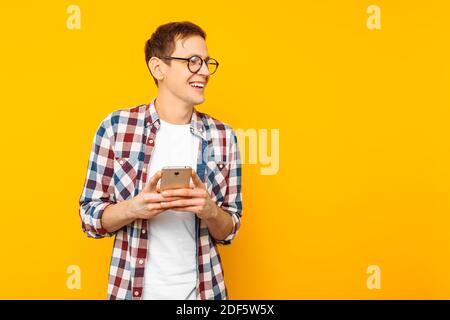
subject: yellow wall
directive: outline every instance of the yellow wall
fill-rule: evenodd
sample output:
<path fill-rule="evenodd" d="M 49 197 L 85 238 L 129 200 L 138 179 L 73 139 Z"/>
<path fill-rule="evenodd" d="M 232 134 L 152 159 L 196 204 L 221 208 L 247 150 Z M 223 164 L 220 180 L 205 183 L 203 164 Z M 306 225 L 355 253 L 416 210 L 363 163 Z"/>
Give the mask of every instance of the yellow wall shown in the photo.
<path fill-rule="evenodd" d="M 262 162 L 244 165 L 243 188 L 244 211 L 240 234 L 232 246 L 220 248 L 231 299 L 371 299 L 450 298 L 450 153 L 449 149 L 450 127 L 450 49 L 448 14 L 450 7 L 446 1 L 248 1 L 185 2 L 179 0 L 111 2 L 77 0 L 73 1 L 0 1 L 1 156 L 2 198 L 0 248 L 0 298 L 105 299 L 112 239 L 88 240 L 81 231 L 78 215 L 78 200 L 84 180 L 92 139 L 99 121 L 114 110 L 149 102 L 157 91 L 144 63 L 143 44 L 158 25 L 171 21 L 190 20 L 207 30 L 209 53 L 221 63 L 207 90 L 207 102 L 198 108 L 237 128 L 271 132 L 279 129 L 279 169 L 276 175 L 261 175 Z M 81 10 L 81 30 L 68 30 L 66 7 L 75 3 Z M 81 289 L 69 290 L 66 285 L 68 265 L 78 265 L 81 270 Z M 381 8 L 381 30 L 369 30 L 367 9 L 373 3 Z M 381 268 L 381 289 L 370 290 L 366 284 L 370 264 Z"/>

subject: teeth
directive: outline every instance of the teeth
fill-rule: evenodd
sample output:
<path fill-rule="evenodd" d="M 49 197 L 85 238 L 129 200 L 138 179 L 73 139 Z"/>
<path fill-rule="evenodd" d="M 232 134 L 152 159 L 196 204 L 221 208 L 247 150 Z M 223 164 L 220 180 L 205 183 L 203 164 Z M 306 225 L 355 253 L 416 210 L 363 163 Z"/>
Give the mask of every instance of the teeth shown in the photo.
<path fill-rule="evenodd" d="M 204 88 L 204 84 L 202 83 L 191 83 L 191 86 L 194 87 L 200 88 Z"/>

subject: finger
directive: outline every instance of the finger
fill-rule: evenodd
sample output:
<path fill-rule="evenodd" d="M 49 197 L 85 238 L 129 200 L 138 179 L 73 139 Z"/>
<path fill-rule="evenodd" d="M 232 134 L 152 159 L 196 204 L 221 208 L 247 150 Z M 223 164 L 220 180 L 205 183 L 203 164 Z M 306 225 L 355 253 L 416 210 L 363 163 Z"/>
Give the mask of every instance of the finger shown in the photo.
<path fill-rule="evenodd" d="M 159 193 L 145 193 L 144 195 L 143 193 L 143 198 L 144 202 L 150 203 L 154 203 L 164 201 L 172 201 L 182 199 L 184 199 L 184 197 L 164 197 Z"/>
<path fill-rule="evenodd" d="M 160 202 L 170 202 L 178 200 L 187 199 L 184 197 L 166 197 L 160 196 L 159 201 Z"/>
<path fill-rule="evenodd" d="M 195 198 L 193 199 L 182 199 L 173 201 L 165 202 L 166 201 L 161 202 L 161 206 L 166 209 L 170 208 L 179 207 L 199 206 L 203 205 L 204 204 L 204 200 L 203 199 Z"/>
<path fill-rule="evenodd" d="M 146 206 L 147 211 L 149 211 L 150 213 L 159 212 L 157 211 L 162 211 L 167 210 L 161 206 L 160 203 L 151 203 Z"/>
<path fill-rule="evenodd" d="M 143 189 L 144 192 L 156 192 L 157 184 L 161 177 L 162 172 L 160 170 L 156 172 L 151 179 L 145 186 Z"/>
<path fill-rule="evenodd" d="M 201 211 L 201 207 L 199 206 L 190 206 L 188 207 L 179 207 L 171 208 L 171 211 L 180 212 L 184 212 L 193 213 L 195 214 Z"/>
<path fill-rule="evenodd" d="M 204 188 L 204 184 L 203 183 L 197 174 L 193 169 L 191 173 L 192 180 L 195 186 L 197 187 Z"/>
<path fill-rule="evenodd" d="M 175 197 L 173 196 L 184 197 L 202 198 L 206 197 L 206 190 L 197 188 L 198 189 L 194 189 L 180 188 L 181 189 L 177 189 L 167 190 L 162 192 L 163 197 Z"/>

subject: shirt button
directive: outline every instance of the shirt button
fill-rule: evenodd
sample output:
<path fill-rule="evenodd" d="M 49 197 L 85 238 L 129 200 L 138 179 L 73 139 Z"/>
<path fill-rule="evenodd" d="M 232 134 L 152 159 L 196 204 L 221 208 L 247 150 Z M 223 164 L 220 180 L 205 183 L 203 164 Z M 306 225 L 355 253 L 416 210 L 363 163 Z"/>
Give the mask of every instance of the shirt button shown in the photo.
<path fill-rule="evenodd" d="M 142 234 L 146 234 L 146 230 L 144 228 L 142 231 Z"/>
<path fill-rule="evenodd" d="M 134 294 L 135 296 L 139 296 L 139 291 L 135 291 Z"/>
<path fill-rule="evenodd" d="M 199 131 L 202 132 L 203 132 L 203 128 L 200 128 Z"/>
<path fill-rule="evenodd" d="M 144 262 L 144 260 L 142 259 L 141 260 L 140 258 L 139 263 L 141 266 Z"/>
<path fill-rule="evenodd" d="M 223 168 L 223 164 L 219 164 L 219 168 L 222 169 Z"/>
<path fill-rule="evenodd" d="M 124 162 L 125 161 L 121 160 L 119 162 L 122 166 Z"/>
<path fill-rule="evenodd" d="M 154 140 L 153 139 L 149 139 L 149 143 L 152 144 L 153 144 Z"/>
<path fill-rule="evenodd" d="M 146 172 L 146 168 L 143 168 L 143 172 Z"/>
<path fill-rule="evenodd" d="M 150 122 L 147 122 L 147 126 L 151 125 L 150 124 Z"/>

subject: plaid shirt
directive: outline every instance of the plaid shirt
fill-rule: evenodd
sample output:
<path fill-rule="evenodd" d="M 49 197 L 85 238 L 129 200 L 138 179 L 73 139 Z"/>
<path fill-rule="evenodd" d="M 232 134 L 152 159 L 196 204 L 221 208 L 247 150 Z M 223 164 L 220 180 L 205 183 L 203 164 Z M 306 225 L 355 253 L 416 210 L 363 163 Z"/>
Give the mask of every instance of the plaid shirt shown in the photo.
<path fill-rule="evenodd" d="M 79 211 L 82 228 L 88 237 L 99 238 L 115 236 L 115 240 L 109 270 L 108 299 L 128 299 L 141 300 L 144 280 L 144 271 L 148 254 L 148 220 L 139 219 L 115 232 L 109 233 L 101 225 L 102 214 L 108 205 L 132 198 L 138 194 L 149 179 L 147 172 L 160 123 L 153 99 L 150 104 L 116 111 L 107 116 L 98 127 L 93 143 L 88 164 L 87 173 L 82 193 L 79 200 Z M 239 230 L 242 212 L 241 173 L 240 155 L 236 136 L 231 127 L 193 108 L 190 131 L 201 138 L 196 171 L 200 178 L 204 182 L 213 201 L 233 218 L 233 230 L 225 240 L 217 240 L 212 237 L 204 221 L 195 216 L 195 229 L 197 245 L 197 299 L 229 299 L 224 280 L 224 274 L 217 244 L 228 245 L 234 240 Z"/>

